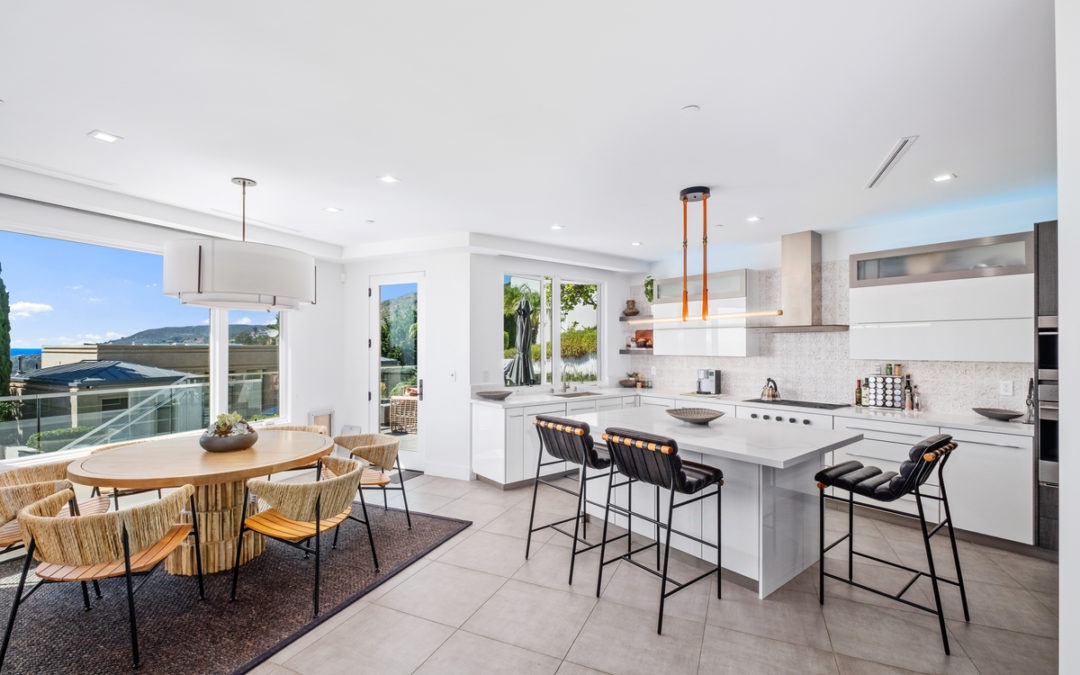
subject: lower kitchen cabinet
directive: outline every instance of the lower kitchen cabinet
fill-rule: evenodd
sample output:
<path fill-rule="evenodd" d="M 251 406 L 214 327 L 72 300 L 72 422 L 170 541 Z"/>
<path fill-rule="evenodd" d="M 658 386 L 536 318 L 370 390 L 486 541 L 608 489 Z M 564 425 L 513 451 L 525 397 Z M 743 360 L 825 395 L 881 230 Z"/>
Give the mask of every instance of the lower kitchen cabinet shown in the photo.
<path fill-rule="evenodd" d="M 941 433 L 950 434 L 958 445 L 944 471 L 954 527 L 1031 545 L 1035 544 L 1035 461 L 1032 438 L 1004 434 L 942 428 Z"/>
<path fill-rule="evenodd" d="M 525 407 L 505 408 L 487 405 L 472 405 L 472 441 L 473 469 L 475 473 L 500 484 L 518 483 L 535 477 L 539 447 L 539 438 L 533 423 L 538 414 L 566 416 L 566 404 L 559 403 Z M 557 474 L 567 470 L 565 462 L 545 467 L 545 475 Z M 556 459 L 545 452 L 545 462 Z"/>

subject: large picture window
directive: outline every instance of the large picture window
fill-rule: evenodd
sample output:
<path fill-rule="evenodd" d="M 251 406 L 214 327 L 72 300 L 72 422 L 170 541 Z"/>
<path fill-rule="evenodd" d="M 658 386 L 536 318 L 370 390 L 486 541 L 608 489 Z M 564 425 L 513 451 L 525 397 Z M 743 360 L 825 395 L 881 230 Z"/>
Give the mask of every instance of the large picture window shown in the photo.
<path fill-rule="evenodd" d="M 507 386 L 526 386 L 544 383 L 597 381 L 600 377 L 598 351 L 599 311 L 599 285 L 561 280 L 553 277 L 506 275 L 504 279 L 503 336 L 504 355 L 503 366 L 504 381 Z"/>
<path fill-rule="evenodd" d="M 162 262 L 160 255 L 0 231 L 0 458 L 10 459 L 206 428 L 210 419 L 210 309 L 184 305 L 161 293 Z M 280 414 L 279 316 L 264 312 L 229 312 L 229 364 L 228 407 L 254 420 Z"/>

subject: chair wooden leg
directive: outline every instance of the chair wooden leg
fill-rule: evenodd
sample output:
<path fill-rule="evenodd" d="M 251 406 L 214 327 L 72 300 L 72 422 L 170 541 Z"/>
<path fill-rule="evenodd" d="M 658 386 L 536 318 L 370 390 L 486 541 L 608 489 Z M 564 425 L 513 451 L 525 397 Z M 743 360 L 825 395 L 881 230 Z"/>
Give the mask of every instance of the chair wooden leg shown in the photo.
<path fill-rule="evenodd" d="M 24 560 L 22 573 L 16 588 L 16 593 L 12 605 L 0 652 L 0 669 L 5 659 L 18 609 L 23 600 L 23 593 L 26 580 L 36 547 L 36 543 L 32 538 Z"/>

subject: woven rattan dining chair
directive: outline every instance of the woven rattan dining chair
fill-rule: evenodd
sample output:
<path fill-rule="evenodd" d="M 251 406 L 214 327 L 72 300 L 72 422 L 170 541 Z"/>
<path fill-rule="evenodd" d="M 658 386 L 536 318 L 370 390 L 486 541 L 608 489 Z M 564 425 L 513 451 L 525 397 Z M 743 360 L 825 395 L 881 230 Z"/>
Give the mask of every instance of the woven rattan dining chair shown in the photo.
<path fill-rule="evenodd" d="M 17 520 L 17 514 L 23 508 L 39 500 L 72 486 L 66 480 L 66 471 L 70 460 L 64 460 L 19 467 L 0 473 L 0 554 L 19 548 L 24 544 L 21 530 Z M 106 512 L 110 506 L 108 497 L 96 496 L 77 504 L 77 513 L 87 515 Z M 69 515 L 69 510 L 66 506 L 60 515 Z"/>
<path fill-rule="evenodd" d="M 236 548 L 237 554 L 233 569 L 231 600 L 236 600 L 242 538 L 245 530 L 251 530 L 314 555 L 315 578 L 313 595 L 314 617 L 319 615 L 321 544 L 321 533 L 337 528 L 349 516 L 354 493 L 357 489 L 363 469 L 362 464 L 354 460 L 334 457 L 324 457 L 321 461 L 329 471 L 312 482 L 297 483 L 282 481 L 273 482 L 263 478 L 251 479 L 246 483 L 241 526 Z M 250 493 L 267 503 L 270 508 L 250 516 L 245 516 Z M 375 550 L 369 527 L 368 533 L 374 560 Z M 374 566 L 378 570 L 377 558 Z"/>
<path fill-rule="evenodd" d="M 191 534 L 198 543 L 198 523 L 180 523 L 180 511 L 186 505 L 195 513 L 194 486 L 184 485 L 160 500 L 119 511 L 62 518 L 58 513 L 74 499 L 74 491 L 67 489 L 38 501 L 22 510 L 18 517 L 28 549 L 12 606 L 0 653 L 0 668 L 6 655 L 19 607 L 43 584 L 59 582 L 82 582 L 85 603 L 89 605 L 85 583 L 113 577 L 125 577 L 126 583 L 133 663 L 136 668 L 140 665 L 133 581 L 134 575 L 148 575 Z M 40 561 L 33 573 L 40 580 L 28 593 L 22 594 L 33 559 Z M 200 548 L 195 545 L 199 598 L 204 596 Z"/>
<path fill-rule="evenodd" d="M 114 502 L 116 510 L 119 510 L 119 498 L 129 496 L 155 491 L 159 499 L 163 496 L 161 489 L 153 488 L 127 488 L 105 487 L 94 487 L 90 495 L 95 497 L 101 495 L 111 496 Z M 110 444 L 92 450 L 90 454 L 95 454 L 117 448 L 142 442 L 142 440 L 133 440 L 129 441 Z"/>
<path fill-rule="evenodd" d="M 356 434 L 334 436 L 334 442 L 348 450 L 353 456 L 358 457 L 378 467 L 381 471 L 367 470 L 361 482 L 361 489 L 379 488 L 383 492 L 384 510 L 388 509 L 386 491 L 401 491 L 408 527 L 412 529 L 411 518 L 405 488 L 405 479 L 400 464 L 400 439 L 393 436 L 382 434 Z M 387 472 L 397 470 L 398 484 L 393 487 Z"/>
<path fill-rule="evenodd" d="M 265 428 L 266 430 L 275 431 L 299 431 L 313 433 L 317 433 L 323 435 L 329 435 L 329 431 L 326 425 L 273 425 Z M 306 470 L 313 470 L 317 468 L 317 463 L 285 469 L 281 472 L 288 472 Z"/>

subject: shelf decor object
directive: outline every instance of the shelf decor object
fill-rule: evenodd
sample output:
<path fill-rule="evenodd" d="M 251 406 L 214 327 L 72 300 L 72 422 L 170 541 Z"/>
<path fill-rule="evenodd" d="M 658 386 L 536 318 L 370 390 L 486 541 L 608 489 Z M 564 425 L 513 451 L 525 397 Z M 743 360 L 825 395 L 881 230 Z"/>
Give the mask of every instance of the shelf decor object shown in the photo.
<path fill-rule="evenodd" d="M 692 424 L 703 425 L 707 425 L 712 421 L 724 415 L 724 411 L 702 408 L 673 408 L 664 410 L 670 415 L 675 418 Z"/>
<path fill-rule="evenodd" d="M 210 238 L 179 239 L 166 242 L 164 249 L 163 293 L 175 297 L 183 304 L 234 309 L 263 310 L 290 310 L 299 308 L 301 304 L 316 304 L 316 265 L 312 256 L 293 249 L 246 241 L 246 189 L 256 185 L 255 180 L 235 176 L 231 181 L 242 187 L 242 228 L 240 241 Z"/>
<path fill-rule="evenodd" d="M 258 441 L 258 433 L 236 412 L 229 414 L 219 414 L 216 420 L 203 434 L 199 439 L 200 447 L 209 452 L 229 452 L 249 449 Z"/>
<path fill-rule="evenodd" d="M 1003 421 L 1010 421 L 1024 415 L 1023 412 L 1005 409 L 989 408 L 972 408 L 972 410 L 978 414 L 991 419 Z"/>
<path fill-rule="evenodd" d="M 475 393 L 478 397 L 491 400 L 503 400 L 513 393 L 511 390 L 498 390 L 496 391 L 479 391 Z"/>

